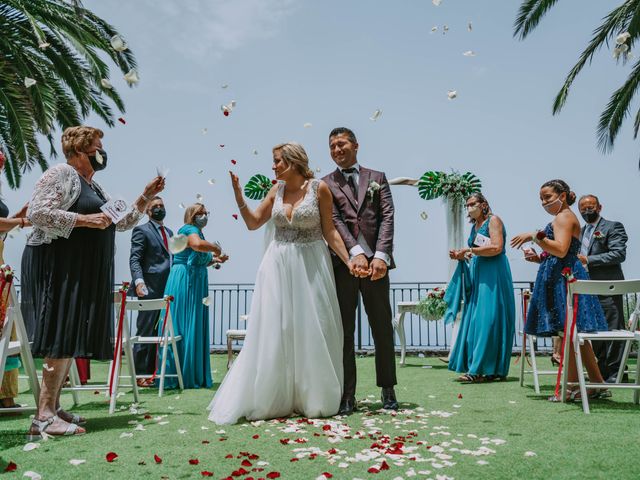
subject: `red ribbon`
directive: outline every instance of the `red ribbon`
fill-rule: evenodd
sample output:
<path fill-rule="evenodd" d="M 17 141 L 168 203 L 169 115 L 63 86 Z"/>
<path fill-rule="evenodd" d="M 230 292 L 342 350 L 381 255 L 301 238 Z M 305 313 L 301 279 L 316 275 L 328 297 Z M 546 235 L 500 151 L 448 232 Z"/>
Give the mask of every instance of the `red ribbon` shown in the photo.
<path fill-rule="evenodd" d="M 167 321 L 170 307 L 170 303 L 175 298 L 172 296 L 165 296 L 166 305 L 161 334 L 160 337 L 163 338 L 164 336 Z M 157 376 L 158 370 L 158 361 L 159 345 L 159 341 L 156 345 L 155 366 L 153 376 L 148 380 L 154 381 Z"/>
<path fill-rule="evenodd" d="M 565 340 L 567 333 L 567 326 L 569 322 L 569 315 L 568 306 L 565 309 L 565 319 L 564 334 L 561 351 L 561 356 L 558 368 L 558 370 L 555 390 L 554 394 L 557 399 L 560 391 L 561 375 L 562 373 L 565 355 Z M 574 332 L 577 320 L 578 306 L 578 295 L 573 295 L 573 310 L 571 319 L 570 336 L 570 345 L 572 344 Z M 572 277 L 567 279 L 566 286 L 567 297 L 569 294 L 569 283 L 574 283 L 576 280 Z"/>
<path fill-rule="evenodd" d="M 13 278 L 13 273 L 9 271 L 9 272 L 3 269 L 0 274 L 0 333 L 4 326 L 5 319 L 9 301 L 9 296 L 8 294 L 12 284 Z M 7 295 L 5 295 L 5 290 L 7 290 Z"/>
<path fill-rule="evenodd" d="M 125 313 L 126 311 L 126 294 L 129 286 L 129 282 L 123 282 L 119 291 L 121 296 L 120 314 L 119 317 L 115 342 L 114 350 L 113 367 L 111 371 L 109 382 L 109 396 L 112 396 L 114 376 L 119 374 L 119 367 L 122 365 L 116 361 L 121 360 L 122 346 L 122 333 Z M 116 365 L 118 365 L 118 371 L 116 374 Z"/>

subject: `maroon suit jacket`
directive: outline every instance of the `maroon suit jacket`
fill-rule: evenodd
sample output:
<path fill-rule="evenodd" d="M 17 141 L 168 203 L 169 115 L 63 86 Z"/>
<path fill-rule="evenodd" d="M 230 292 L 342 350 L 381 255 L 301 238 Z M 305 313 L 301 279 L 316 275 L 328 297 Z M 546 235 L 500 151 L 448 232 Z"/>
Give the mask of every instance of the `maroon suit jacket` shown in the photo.
<path fill-rule="evenodd" d="M 394 208 L 390 188 L 384 173 L 368 169 L 360 166 L 359 173 L 358 197 L 357 201 L 342 172 L 338 169 L 323 178 L 333 194 L 333 221 L 346 246 L 348 251 L 358 244 L 357 238 L 361 232 L 372 253 L 379 251 L 388 254 L 391 260 L 390 268 L 395 268 L 395 264 L 392 256 L 394 228 Z M 370 181 L 375 181 L 380 185 L 380 189 L 371 197 L 367 192 Z"/>

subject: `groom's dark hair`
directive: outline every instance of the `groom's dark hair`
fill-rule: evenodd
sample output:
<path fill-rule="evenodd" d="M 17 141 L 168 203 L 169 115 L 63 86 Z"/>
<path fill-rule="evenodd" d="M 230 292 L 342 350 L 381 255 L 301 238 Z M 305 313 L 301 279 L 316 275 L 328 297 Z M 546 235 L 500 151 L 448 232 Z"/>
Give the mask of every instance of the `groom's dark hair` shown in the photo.
<path fill-rule="evenodd" d="M 350 129 L 346 127 L 337 127 L 332 130 L 329 136 L 329 138 L 331 138 L 338 135 L 345 134 L 346 134 L 349 140 L 353 143 L 358 143 L 357 140 L 355 133 Z"/>

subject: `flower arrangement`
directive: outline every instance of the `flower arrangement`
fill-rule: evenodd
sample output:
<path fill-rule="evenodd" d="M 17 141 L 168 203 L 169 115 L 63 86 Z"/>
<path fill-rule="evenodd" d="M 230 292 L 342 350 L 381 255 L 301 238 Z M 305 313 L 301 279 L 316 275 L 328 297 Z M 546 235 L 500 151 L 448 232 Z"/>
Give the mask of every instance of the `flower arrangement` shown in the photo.
<path fill-rule="evenodd" d="M 371 180 L 368 185 L 367 194 L 369 195 L 370 201 L 373 201 L 375 194 L 380 190 L 381 186 L 376 182 L 372 180 Z"/>
<path fill-rule="evenodd" d="M 457 171 L 453 171 L 449 173 L 434 171 L 428 171 L 422 175 L 418 182 L 418 192 L 421 198 L 426 200 L 430 200 L 442 197 L 446 199 L 464 202 L 468 196 L 481 190 L 481 182 L 475 175 L 470 172 L 461 174 Z"/>
<path fill-rule="evenodd" d="M 436 288 L 428 290 L 425 297 L 421 299 L 416 308 L 416 313 L 426 320 L 439 320 L 443 318 L 448 306 L 444 299 L 446 291 L 446 287 L 441 288 L 437 286 Z"/>
<path fill-rule="evenodd" d="M 576 280 L 571 269 L 572 268 L 566 267 L 562 269 L 561 275 L 566 279 L 567 283 L 572 283 L 576 281 Z"/>

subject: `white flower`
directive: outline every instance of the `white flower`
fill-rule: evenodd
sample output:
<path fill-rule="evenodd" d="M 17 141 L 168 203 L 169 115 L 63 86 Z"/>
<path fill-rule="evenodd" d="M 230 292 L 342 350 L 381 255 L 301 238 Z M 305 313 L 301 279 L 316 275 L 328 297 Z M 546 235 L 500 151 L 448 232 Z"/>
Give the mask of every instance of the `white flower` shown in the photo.
<path fill-rule="evenodd" d="M 625 43 L 631 36 L 632 35 L 628 32 L 623 32 L 616 37 L 616 43 L 617 45 L 621 45 Z"/>
<path fill-rule="evenodd" d="M 139 81 L 139 77 L 137 71 L 134 69 L 132 69 L 123 76 L 125 80 L 129 85 L 133 85 L 138 83 Z"/>
<path fill-rule="evenodd" d="M 449 90 L 447 94 L 449 100 L 455 99 L 457 96 L 457 91 L 455 90 Z"/>
<path fill-rule="evenodd" d="M 312 123 L 307 122 L 303 124 L 303 128 L 311 128 L 313 126 Z"/>
<path fill-rule="evenodd" d="M 109 80 L 105 78 L 101 79 L 101 86 L 105 89 L 112 89 L 113 87 Z"/>
<path fill-rule="evenodd" d="M 468 57 L 472 57 L 476 55 L 475 51 L 469 50 L 463 53 L 464 56 Z"/>
<path fill-rule="evenodd" d="M 29 77 L 25 77 L 24 80 L 24 84 L 26 88 L 29 88 L 33 86 L 37 83 L 35 79 Z"/>
<path fill-rule="evenodd" d="M 375 121 L 377 121 L 380 117 L 382 113 L 382 110 L 377 108 L 370 118 L 370 120 Z"/>
<path fill-rule="evenodd" d="M 114 50 L 118 52 L 121 52 L 127 50 L 128 48 L 127 44 L 124 41 L 119 35 L 114 35 L 110 40 L 111 45 Z"/>
<path fill-rule="evenodd" d="M 378 183 L 372 180 L 371 180 L 368 187 L 367 192 L 370 197 L 371 200 L 373 200 L 375 193 L 379 191 L 381 187 Z"/>

